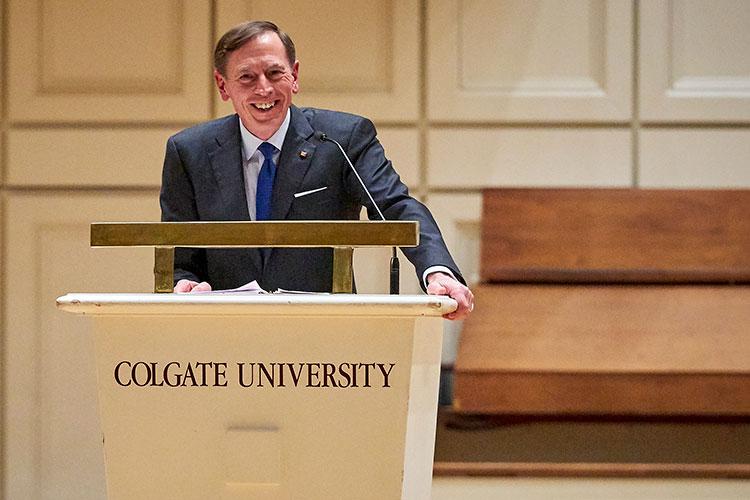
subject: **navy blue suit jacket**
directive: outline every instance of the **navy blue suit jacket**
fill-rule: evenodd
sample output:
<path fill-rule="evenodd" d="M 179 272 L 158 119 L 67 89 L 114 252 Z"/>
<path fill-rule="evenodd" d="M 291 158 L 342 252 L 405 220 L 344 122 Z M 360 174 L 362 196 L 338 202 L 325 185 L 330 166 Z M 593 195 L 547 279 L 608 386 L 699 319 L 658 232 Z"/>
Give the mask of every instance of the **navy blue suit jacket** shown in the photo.
<path fill-rule="evenodd" d="M 372 123 L 365 118 L 345 113 L 292 106 L 289 128 L 281 150 L 272 197 L 272 220 L 358 220 L 361 207 L 366 205 L 370 219 L 380 219 L 335 144 L 321 141 L 315 132 L 322 132 L 341 143 L 388 220 L 415 220 L 420 222 L 420 245 L 415 248 L 403 248 L 405 255 L 415 266 L 419 277 L 428 266 L 443 265 L 451 269 L 459 280 L 463 280 L 443 241 L 435 221 L 424 205 L 412 198 L 385 155 Z M 250 221 L 244 187 L 239 117 L 232 115 L 189 128 L 171 137 L 167 143 L 160 198 L 163 221 Z M 331 291 L 332 249 L 271 249 L 265 264 L 258 249 L 179 249 L 175 251 L 175 282 L 184 278 L 196 281 L 208 281 L 214 289 L 233 288 L 256 279 L 263 288 L 271 290 L 278 288 L 315 291 Z M 327 189 L 294 199 L 294 194 L 323 187 Z"/>

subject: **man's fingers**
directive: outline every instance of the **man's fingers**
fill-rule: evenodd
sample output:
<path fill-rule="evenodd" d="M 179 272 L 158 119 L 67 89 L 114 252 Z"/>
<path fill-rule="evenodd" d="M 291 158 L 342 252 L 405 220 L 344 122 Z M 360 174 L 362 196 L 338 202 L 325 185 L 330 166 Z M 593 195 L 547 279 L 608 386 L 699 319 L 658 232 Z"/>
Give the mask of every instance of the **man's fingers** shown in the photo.
<path fill-rule="evenodd" d="M 441 283 L 437 281 L 434 281 L 428 285 L 427 290 L 428 295 L 448 295 L 448 289 Z"/>
<path fill-rule="evenodd" d="M 174 288 L 174 293 L 186 293 L 190 292 L 197 283 L 193 281 L 184 279 L 178 281 Z"/>
<path fill-rule="evenodd" d="M 182 293 L 201 292 L 210 291 L 213 289 L 209 283 L 205 282 L 198 283 L 191 280 L 183 279 L 178 281 L 174 288 L 174 293 Z"/>
<path fill-rule="evenodd" d="M 468 288 L 461 283 L 451 278 L 440 278 L 442 279 L 432 281 L 427 288 L 428 294 L 435 295 L 447 295 L 457 301 L 457 307 L 456 311 L 447 314 L 442 317 L 451 320 L 456 320 L 466 318 L 474 308 L 473 294 Z"/>
<path fill-rule="evenodd" d="M 211 288 L 212 289 L 210 284 L 205 281 L 195 285 L 192 289 L 191 292 L 200 292 L 211 291 Z"/>
<path fill-rule="evenodd" d="M 473 294 L 468 288 L 459 283 L 457 284 L 459 285 L 452 290 L 451 297 L 457 301 L 458 305 L 457 310 L 453 312 L 453 316 L 451 319 L 456 320 L 466 318 L 473 308 Z"/>
<path fill-rule="evenodd" d="M 456 320 L 462 319 L 466 318 L 473 309 L 473 298 L 470 293 L 467 289 L 468 294 L 456 294 L 456 296 L 451 295 L 452 298 L 457 301 L 458 307 L 455 311 L 446 315 L 447 319 Z"/>

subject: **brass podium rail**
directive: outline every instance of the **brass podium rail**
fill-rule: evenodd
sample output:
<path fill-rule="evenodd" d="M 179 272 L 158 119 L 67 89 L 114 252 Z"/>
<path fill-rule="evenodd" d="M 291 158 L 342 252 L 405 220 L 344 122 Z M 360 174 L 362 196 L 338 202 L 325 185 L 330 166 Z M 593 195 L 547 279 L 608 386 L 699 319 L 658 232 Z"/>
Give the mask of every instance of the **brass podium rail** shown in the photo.
<path fill-rule="evenodd" d="M 419 223 L 409 221 L 270 221 L 256 222 L 247 221 L 243 222 L 100 222 L 91 224 L 91 247 L 155 246 L 155 259 L 154 270 L 155 280 L 154 291 L 158 293 L 173 292 L 174 247 L 210 248 L 231 247 L 329 247 L 334 249 L 333 274 L 333 293 L 352 293 L 352 256 L 354 247 L 411 247 L 419 245 Z"/>

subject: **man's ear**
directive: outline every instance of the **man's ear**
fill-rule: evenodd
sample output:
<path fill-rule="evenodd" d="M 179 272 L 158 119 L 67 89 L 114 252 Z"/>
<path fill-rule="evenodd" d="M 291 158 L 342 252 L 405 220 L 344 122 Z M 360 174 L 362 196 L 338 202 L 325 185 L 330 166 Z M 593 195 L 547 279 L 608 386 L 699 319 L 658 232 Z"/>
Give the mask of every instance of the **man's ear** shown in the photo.
<path fill-rule="evenodd" d="M 223 101 L 227 101 L 231 98 L 226 91 L 225 84 L 226 86 L 226 81 L 223 75 L 216 69 L 214 69 L 214 78 L 221 97 Z"/>
<path fill-rule="evenodd" d="M 292 73 L 293 79 L 292 90 L 293 94 L 295 94 L 299 92 L 298 76 L 299 72 L 299 61 L 295 61 L 295 62 L 292 69 Z"/>

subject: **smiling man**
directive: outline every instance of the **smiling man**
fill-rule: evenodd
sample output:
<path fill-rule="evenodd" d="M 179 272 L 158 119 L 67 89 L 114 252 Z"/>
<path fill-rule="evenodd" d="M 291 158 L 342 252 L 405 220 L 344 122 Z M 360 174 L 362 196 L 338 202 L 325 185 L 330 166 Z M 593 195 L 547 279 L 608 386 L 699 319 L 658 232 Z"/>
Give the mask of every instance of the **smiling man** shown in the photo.
<path fill-rule="evenodd" d="M 292 104 L 292 95 L 298 92 L 298 82 L 299 62 L 295 60 L 294 45 L 287 36 L 275 31 L 262 31 L 243 44 L 243 37 L 234 38 L 231 34 L 221 39 L 215 53 L 215 61 L 214 77 L 222 99 L 231 101 L 244 127 L 259 139 L 267 140 L 281 127 Z M 281 35 L 287 40 L 282 41 Z"/>
<path fill-rule="evenodd" d="M 420 222 L 420 246 L 403 250 L 414 265 L 423 288 L 430 294 L 449 295 L 458 301 L 459 309 L 446 317 L 453 320 L 465 317 L 473 307 L 473 297 L 443 241 L 435 221 L 425 206 L 413 199 L 388 160 L 370 120 L 350 114 L 311 108 L 296 108 L 291 97 L 299 91 L 299 67 L 292 38 L 268 21 L 250 21 L 230 29 L 218 42 L 214 52 L 214 76 L 221 98 L 232 103 L 237 114 L 188 128 L 167 140 L 160 201 L 163 221 L 238 220 L 358 220 L 361 207 L 365 206 L 371 219 L 379 217 L 336 145 L 322 140 L 323 134 L 341 143 L 387 220 L 415 220 Z M 175 249 L 175 293 L 235 287 L 256 279 L 264 289 L 332 290 L 332 249 L 277 249 L 264 252 L 257 249 Z"/>

